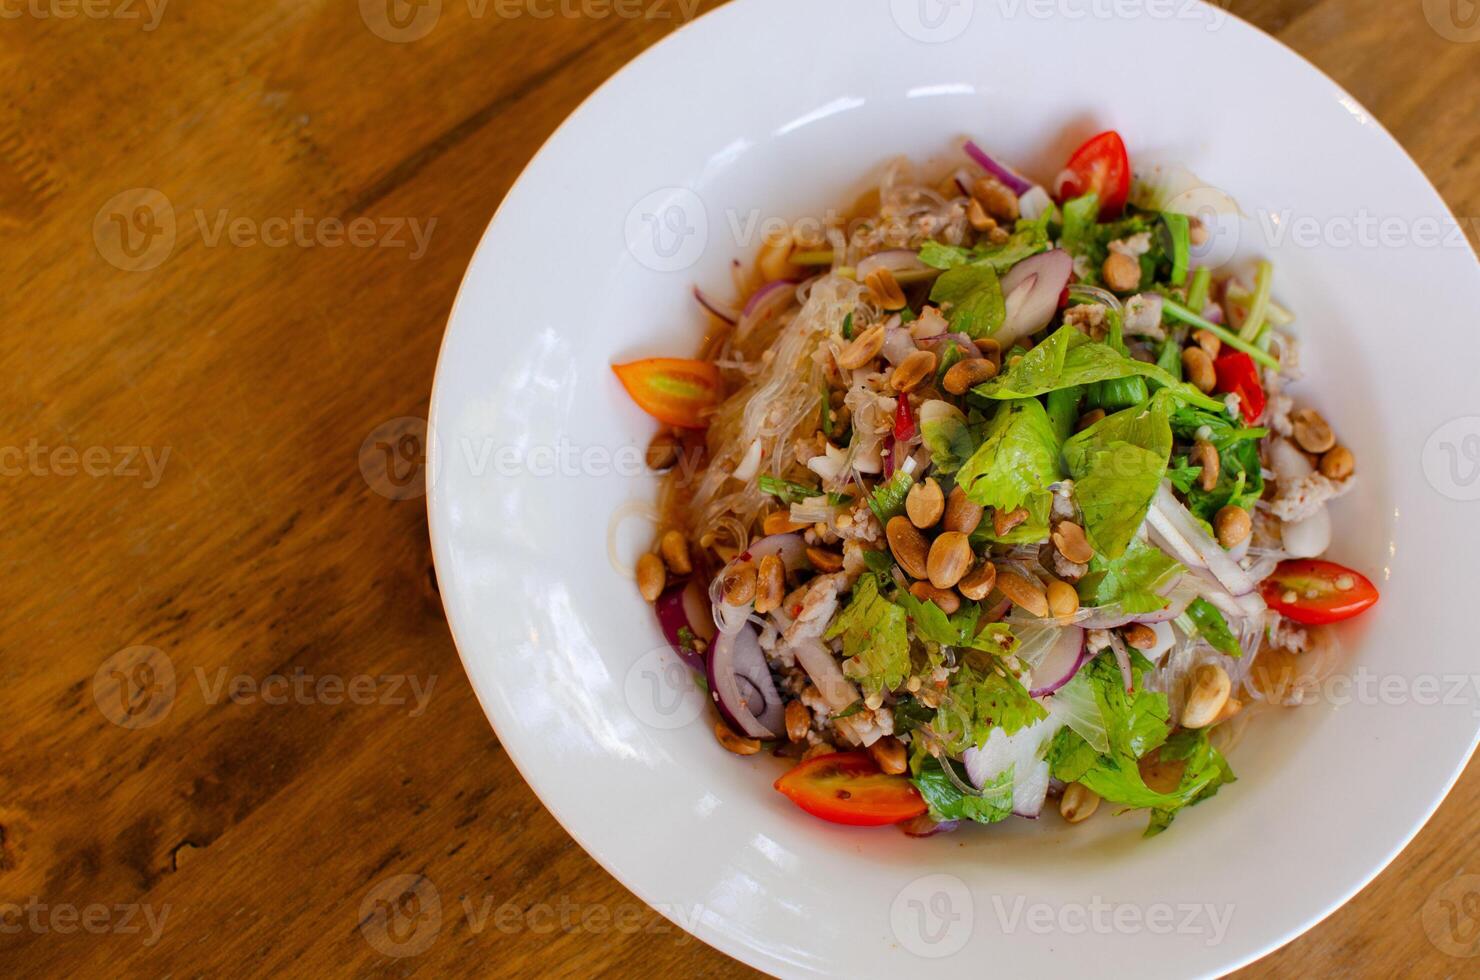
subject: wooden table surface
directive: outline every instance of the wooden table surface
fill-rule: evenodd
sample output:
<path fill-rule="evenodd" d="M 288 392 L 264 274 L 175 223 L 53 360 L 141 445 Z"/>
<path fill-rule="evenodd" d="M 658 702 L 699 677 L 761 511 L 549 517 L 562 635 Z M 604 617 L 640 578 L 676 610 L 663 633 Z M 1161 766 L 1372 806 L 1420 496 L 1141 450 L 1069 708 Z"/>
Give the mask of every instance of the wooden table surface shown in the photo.
<path fill-rule="evenodd" d="M 447 0 L 9 0 L 1 7 L 0 226 L 9 280 L 0 362 L 8 378 L 0 459 L 6 599 L 0 611 L 7 723 L 0 735 L 0 972 L 7 976 L 268 974 L 752 974 L 648 910 L 569 840 L 512 767 L 474 699 L 446 630 L 433 577 L 410 418 L 424 417 L 440 337 L 458 282 L 488 218 L 535 149 L 590 90 L 684 19 L 693 0 L 644 0 L 642 17 L 601 16 L 601 1 L 566 4 L 577 16 L 538 17 L 554 0 Z M 1480 215 L 1480 23 L 1463 0 L 1248 0 L 1232 9 L 1284 40 L 1353 91 L 1414 155 L 1458 215 Z M 1311 932 L 1245 973 L 1476 975 L 1480 903 L 1480 769 L 1473 765 L 1434 819 L 1377 882 Z"/>

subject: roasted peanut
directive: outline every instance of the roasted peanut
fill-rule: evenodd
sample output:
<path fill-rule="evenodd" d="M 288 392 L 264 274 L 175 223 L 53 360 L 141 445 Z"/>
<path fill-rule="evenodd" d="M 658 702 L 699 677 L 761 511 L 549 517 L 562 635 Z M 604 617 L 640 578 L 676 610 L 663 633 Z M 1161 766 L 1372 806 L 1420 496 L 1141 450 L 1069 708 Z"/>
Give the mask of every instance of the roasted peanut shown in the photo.
<path fill-rule="evenodd" d="M 924 537 L 905 516 L 895 516 L 887 524 L 885 530 L 890 549 L 896 561 L 912 579 L 922 579 L 928 576 L 927 566 L 928 546 Z"/>
<path fill-rule="evenodd" d="M 802 762 L 808 761 L 814 758 L 836 752 L 837 750 L 834 746 L 827 742 L 823 741 L 809 747 L 803 754 L 801 758 Z"/>
<path fill-rule="evenodd" d="M 801 700 L 793 700 L 787 703 L 785 711 L 785 722 L 788 738 L 791 742 L 799 742 L 804 740 L 811 727 L 811 714 Z"/>
<path fill-rule="evenodd" d="M 818 572 L 826 574 L 841 570 L 843 566 L 842 557 L 838 553 L 818 547 L 809 547 L 804 550 L 808 560 Z"/>
<path fill-rule="evenodd" d="M 1197 329 L 1192 334 L 1192 340 L 1206 353 L 1209 358 L 1215 358 L 1219 356 L 1222 346 L 1222 341 L 1217 335 L 1206 329 Z"/>
<path fill-rule="evenodd" d="M 978 338 L 973 341 L 980 357 L 989 361 L 1000 371 L 1001 363 L 1001 346 L 999 342 L 990 338 Z"/>
<path fill-rule="evenodd" d="M 1149 626 L 1139 623 L 1133 623 L 1121 628 L 1121 636 L 1128 645 L 1140 651 L 1148 650 L 1155 646 L 1157 639 L 1155 631 Z"/>
<path fill-rule="evenodd" d="M 872 298 L 882 310 L 893 312 L 903 309 L 907 303 L 902 289 L 892 272 L 886 268 L 878 268 L 868 274 L 865 279 L 865 284 Z"/>
<path fill-rule="evenodd" d="M 1243 704 L 1239 699 L 1230 696 L 1225 703 L 1224 707 L 1214 719 L 1213 724 L 1219 724 L 1231 718 L 1237 714 L 1242 710 Z"/>
<path fill-rule="evenodd" d="M 863 367 L 877 357 L 882 348 L 885 337 L 885 329 L 880 323 L 868 328 L 854 338 L 837 357 L 838 366 L 845 370 L 853 370 Z"/>
<path fill-rule="evenodd" d="M 989 232 L 998 228 L 998 224 L 996 220 L 987 214 L 981 203 L 975 197 L 968 201 L 967 212 L 967 218 L 973 229 L 979 232 Z"/>
<path fill-rule="evenodd" d="M 1046 598 L 1049 612 L 1056 618 L 1062 619 L 1072 616 L 1078 611 L 1080 604 L 1078 595 L 1074 587 L 1063 581 L 1057 580 L 1050 582 L 1046 590 Z"/>
<path fill-rule="evenodd" d="M 1189 459 L 1192 465 L 1200 466 L 1199 484 L 1204 491 L 1212 491 L 1216 486 L 1220 473 L 1221 463 L 1219 455 L 1215 447 L 1209 442 L 1202 440 L 1197 440 L 1189 455 Z"/>
<path fill-rule="evenodd" d="M 946 502 L 942 526 L 944 530 L 960 532 L 968 535 L 975 531 L 981 521 L 984 508 L 969 499 L 964 491 L 958 486 L 953 488 Z"/>
<path fill-rule="evenodd" d="M 1062 817 L 1069 823 L 1074 824 L 1087 819 L 1095 813 L 1101 801 L 1101 797 L 1078 782 L 1067 785 L 1060 800 L 1059 809 Z"/>
<path fill-rule="evenodd" d="M 904 394 L 914 390 L 935 372 L 937 360 L 936 354 L 928 350 L 916 350 L 905 357 L 892 373 L 890 383 L 897 393 Z"/>
<path fill-rule="evenodd" d="M 722 747 L 735 754 L 744 756 L 757 754 L 762 746 L 758 740 L 742 736 L 734 732 L 724 721 L 720 720 L 715 723 L 714 731 L 717 740 Z"/>
<path fill-rule="evenodd" d="M 997 587 L 1011 602 L 1038 617 L 1046 617 L 1050 611 L 1045 590 L 1036 581 L 1030 581 L 1016 571 L 999 569 L 997 576 Z"/>
<path fill-rule="evenodd" d="M 1292 413 L 1293 432 L 1294 438 L 1301 448 L 1313 454 L 1322 454 L 1332 449 L 1336 443 L 1335 436 L 1329 425 L 1319 413 L 1312 409 L 1303 409 Z"/>
<path fill-rule="evenodd" d="M 759 559 L 755 600 L 755 612 L 764 614 L 779 608 L 784 597 L 785 589 L 785 565 L 777 554 L 768 554 Z"/>
<path fill-rule="evenodd" d="M 742 606 L 750 603 L 755 598 L 757 587 L 757 568 L 752 562 L 742 561 L 728 566 L 723 574 L 721 589 L 724 602 L 734 606 Z"/>
<path fill-rule="evenodd" d="M 911 523 L 923 530 L 934 526 L 941 518 L 945 509 L 945 498 L 938 482 L 932 477 L 912 486 L 906 498 L 905 508 Z"/>
<path fill-rule="evenodd" d="M 1335 446 L 1325 453 L 1320 460 L 1320 472 L 1329 479 L 1336 481 L 1346 480 L 1354 471 L 1354 456 L 1349 449 L 1341 446 Z"/>
<path fill-rule="evenodd" d="M 1212 391 L 1216 384 L 1216 375 L 1211 359 L 1205 350 L 1200 347 L 1187 347 L 1182 352 L 1182 364 L 1188 381 L 1200 391 L 1206 393 Z"/>
<path fill-rule="evenodd" d="M 671 529 L 663 534 L 659 543 L 659 551 L 669 571 L 677 575 L 688 575 L 693 569 L 687 539 L 681 531 Z"/>
<path fill-rule="evenodd" d="M 942 383 L 947 392 L 954 395 L 963 395 L 974 386 L 984 383 L 995 377 L 998 372 L 997 365 L 987 358 L 981 357 L 974 357 L 961 360 L 952 365 L 945 373 Z"/>
<path fill-rule="evenodd" d="M 1020 214 L 1018 197 L 999 179 L 991 175 L 986 175 L 974 180 L 972 187 L 972 197 L 980 202 L 985 212 L 999 222 L 1015 222 Z"/>
<path fill-rule="evenodd" d="M 1139 286 L 1141 278 L 1141 265 L 1134 257 L 1118 252 L 1112 252 L 1107 257 L 1102 268 L 1102 274 L 1106 287 L 1114 292 L 1121 293 L 1134 290 Z"/>
<path fill-rule="evenodd" d="M 999 508 L 994 508 L 993 515 L 993 525 L 995 534 L 999 537 L 1004 536 L 1013 529 L 1026 521 L 1029 516 L 1028 511 L 1021 506 L 1010 511 L 1004 511 Z"/>
<path fill-rule="evenodd" d="M 1083 527 L 1071 521 L 1062 521 L 1055 528 L 1052 535 L 1053 544 L 1064 558 L 1076 564 L 1088 564 L 1094 556 L 1095 551 L 1088 541 Z"/>
<path fill-rule="evenodd" d="M 919 581 L 912 584 L 909 590 L 914 597 L 920 600 L 933 602 L 944 612 L 948 615 L 954 614 L 960 607 L 960 597 L 952 590 L 938 589 L 927 581 Z"/>
<path fill-rule="evenodd" d="M 1201 728 L 1212 724 L 1225 707 L 1231 692 L 1231 682 L 1223 668 L 1216 663 L 1208 662 L 1199 665 L 1193 672 L 1188 693 L 1181 717 L 1182 726 L 1190 729 Z"/>
<path fill-rule="evenodd" d="M 978 564 L 959 582 L 957 587 L 962 595 L 974 601 L 984 600 L 996 586 L 997 571 L 992 562 L 984 559 Z"/>
<path fill-rule="evenodd" d="M 940 589 L 950 589 L 959 582 L 970 568 L 973 556 L 969 540 L 965 533 L 948 531 L 939 535 L 931 545 L 927 559 L 927 572 L 932 585 Z"/>
<path fill-rule="evenodd" d="M 1082 431 L 1100 421 L 1106 417 L 1105 409 L 1097 408 L 1081 416 L 1076 423 L 1076 431 Z"/>
<path fill-rule="evenodd" d="M 658 432 L 649 444 L 646 451 L 646 461 L 649 468 L 656 471 L 662 471 L 672 468 L 679 460 L 682 449 L 682 443 L 673 432 L 665 429 Z"/>
<path fill-rule="evenodd" d="M 1248 538 L 1252 531 L 1252 523 L 1249 513 L 1241 507 L 1229 505 L 1220 509 L 1215 516 L 1214 525 L 1219 544 L 1226 549 L 1234 548 Z"/>
<path fill-rule="evenodd" d="M 644 599 L 653 603 L 662 593 L 666 584 L 666 571 L 662 559 L 655 553 L 645 553 L 637 560 L 635 574 L 639 590 Z"/>
<path fill-rule="evenodd" d="M 789 533 L 804 529 L 808 525 L 801 523 L 793 522 L 790 518 L 789 511 L 779 510 L 767 514 L 762 521 L 762 529 L 764 534 L 768 536 L 776 534 Z"/>
<path fill-rule="evenodd" d="M 906 751 L 902 742 L 893 736 L 884 736 L 869 746 L 869 753 L 882 771 L 887 774 L 896 775 L 905 772 L 907 768 L 907 760 Z"/>

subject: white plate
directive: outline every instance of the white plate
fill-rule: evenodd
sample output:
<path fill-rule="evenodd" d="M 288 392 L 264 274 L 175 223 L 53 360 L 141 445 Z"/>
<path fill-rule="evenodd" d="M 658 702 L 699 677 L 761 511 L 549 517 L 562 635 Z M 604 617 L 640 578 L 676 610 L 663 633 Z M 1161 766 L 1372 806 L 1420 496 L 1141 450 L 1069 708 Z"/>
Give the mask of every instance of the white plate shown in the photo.
<path fill-rule="evenodd" d="M 1124 4 L 743 0 L 702 18 L 642 55 L 588 100 L 543 147 L 497 213 L 468 271 L 445 338 L 433 396 L 430 519 L 439 584 L 465 668 L 505 748 L 538 795 L 583 847 L 639 896 L 717 948 L 770 973 L 799 976 L 1027 975 L 1180 977 L 1217 974 L 1248 962 L 1310 927 L 1369 881 L 1419 829 L 1452 784 L 1478 739 L 1469 613 L 1475 605 L 1472 559 L 1480 550 L 1476 364 L 1480 364 L 1480 268 L 1441 200 L 1404 152 L 1350 96 L 1276 42 L 1211 7 L 1173 3 Z M 1111 126 L 1122 133 L 1135 160 L 1181 161 L 1242 203 L 1241 252 L 1275 260 L 1278 298 L 1298 312 L 1308 376 L 1298 391 L 1324 412 L 1356 455 L 1363 486 L 1335 507 L 1339 535 L 1331 556 L 1366 571 L 1384 592 L 1380 606 L 1345 635 L 1363 682 L 1260 724 L 1231 757 L 1240 780 L 1151 842 L 1138 839 L 1145 817 L 1106 815 L 1071 829 L 1053 815 L 916 842 L 891 829 L 847 830 L 811 820 L 770 788 L 778 763 L 727 755 L 710 736 L 702 698 L 668 657 L 650 611 L 608 560 L 608 527 L 623 504 L 652 502 L 655 484 L 635 464 L 654 427 L 621 392 L 607 365 L 642 355 L 692 353 L 703 324 L 688 289 L 695 282 L 727 297 L 727 263 L 759 244 L 754 219 L 795 216 L 843 203 L 885 156 L 938 157 L 965 133 L 1045 181 L 1079 139 Z M 628 561 L 649 532 L 634 518 L 615 535 Z"/>

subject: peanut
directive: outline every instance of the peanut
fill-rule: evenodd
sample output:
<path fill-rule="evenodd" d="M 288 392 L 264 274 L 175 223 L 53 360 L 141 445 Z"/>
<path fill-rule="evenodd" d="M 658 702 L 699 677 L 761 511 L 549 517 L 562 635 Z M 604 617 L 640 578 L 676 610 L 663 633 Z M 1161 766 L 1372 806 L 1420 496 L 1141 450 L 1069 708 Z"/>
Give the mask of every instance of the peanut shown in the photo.
<path fill-rule="evenodd" d="M 778 510 L 767 514 L 762 522 L 763 533 L 767 536 L 776 534 L 789 533 L 804 529 L 808 525 L 794 522 L 790 519 L 789 512 L 782 510 Z"/>
<path fill-rule="evenodd" d="M 886 268 L 878 268 L 868 274 L 865 279 L 865 284 L 872 298 L 884 311 L 898 311 L 905 307 L 906 301 L 903 291 L 892 272 Z"/>
<path fill-rule="evenodd" d="M 721 584 L 722 594 L 725 603 L 734 606 L 748 605 L 754 598 L 757 590 L 757 570 L 755 565 L 747 560 L 729 566 L 724 573 Z"/>
<path fill-rule="evenodd" d="M 1201 472 L 1199 476 L 1199 484 L 1204 491 L 1211 491 L 1215 488 L 1220 474 L 1221 462 L 1218 452 L 1212 444 L 1203 440 L 1197 440 L 1188 458 L 1192 464 L 1201 467 Z"/>
<path fill-rule="evenodd" d="M 1354 471 L 1354 456 L 1349 449 L 1338 445 L 1326 452 L 1321 459 L 1319 468 L 1321 473 L 1329 479 L 1336 481 L 1346 480 Z"/>
<path fill-rule="evenodd" d="M 761 557 L 758 568 L 755 601 L 755 612 L 763 614 L 768 613 L 780 607 L 785 591 L 785 569 L 781 558 L 773 553 Z"/>
<path fill-rule="evenodd" d="M 1118 252 L 1112 252 L 1107 257 L 1102 268 L 1102 276 L 1108 289 L 1114 292 L 1121 293 L 1134 290 L 1139 286 L 1141 278 L 1141 265 L 1134 257 Z"/>
<path fill-rule="evenodd" d="M 973 556 L 968 536 L 962 532 L 948 531 L 938 536 L 932 544 L 927 557 L 927 572 L 932 585 L 941 590 L 953 588 L 964 576 L 971 566 Z"/>
<path fill-rule="evenodd" d="M 1200 391 L 1206 393 L 1212 391 L 1216 384 L 1216 375 L 1211 359 L 1205 350 L 1200 347 L 1188 347 L 1182 351 L 1182 363 L 1189 382 Z"/>
<path fill-rule="evenodd" d="M 968 573 L 958 584 L 958 588 L 962 595 L 974 601 L 984 600 L 996 586 L 997 570 L 991 561 L 984 559 Z"/>
<path fill-rule="evenodd" d="M 892 373 L 890 383 L 897 393 L 904 394 L 914 390 L 927 378 L 933 376 L 937 361 L 936 354 L 928 350 L 916 350 L 905 357 Z"/>
<path fill-rule="evenodd" d="M 1078 782 L 1067 785 L 1060 801 L 1060 814 L 1070 824 L 1079 823 L 1093 815 L 1101 802 L 1101 797 Z"/>
<path fill-rule="evenodd" d="M 787 703 L 785 711 L 785 722 L 788 738 L 791 742 L 800 742 L 804 740 L 811 727 L 811 715 L 805 705 L 799 700 L 794 700 Z"/>
<path fill-rule="evenodd" d="M 905 772 L 907 768 L 907 760 L 906 751 L 902 742 L 893 736 L 884 736 L 869 746 L 869 753 L 882 771 L 887 774 L 896 775 Z"/>
<path fill-rule="evenodd" d="M 837 357 L 838 366 L 845 370 L 853 370 L 863 367 L 877 357 L 882 349 L 885 336 L 885 330 L 882 324 L 875 324 L 856 336 Z"/>
<path fill-rule="evenodd" d="M 722 747 L 735 754 L 745 756 L 757 754 L 762 746 L 758 740 L 742 736 L 733 732 L 724 720 L 716 721 L 714 730 L 716 738 Z"/>
<path fill-rule="evenodd" d="M 837 553 L 826 549 L 815 547 L 809 547 L 804 550 L 808 560 L 818 572 L 826 574 L 841 570 L 843 566 L 842 556 Z"/>
<path fill-rule="evenodd" d="M 654 553 L 646 553 L 637 560 L 635 573 L 640 593 L 646 601 L 653 602 L 661 595 L 666 584 L 666 571 L 662 559 Z"/>
<path fill-rule="evenodd" d="M 1065 559 L 1076 564 L 1088 564 L 1094 556 L 1095 552 L 1087 540 L 1084 529 L 1079 525 L 1071 521 L 1062 521 L 1056 527 L 1052 535 L 1054 545 Z"/>
<path fill-rule="evenodd" d="M 1241 507 L 1229 505 L 1220 509 L 1215 516 L 1214 525 L 1219 544 L 1226 549 L 1232 549 L 1248 538 L 1252 531 L 1252 523 L 1249 513 Z"/>
<path fill-rule="evenodd" d="M 1002 537 L 1018 526 L 1026 521 L 1029 516 L 1028 511 L 1021 506 L 1013 510 L 1005 512 L 999 508 L 994 508 L 993 517 L 994 532 L 998 537 Z"/>
<path fill-rule="evenodd" d="M 1035 581 L 1031 582 L 1021 574 L 1010 570 L 999 570 L 997 576 L 997 587 L 1011 602 L 1038 617 L 1046 617 L 1049 612 L 1049 605 L 1044 589 Z"/>
<path fill-rule="evenodd" d="M 678 462 L 681 452 L 681 442 L 675 434 L 665 429 L 658 432 L 649 444 L 646 451 L 646 461 L 649 468 L 656 471 L 663 471 L 671 468 Z"/>
<path fill-rule="evenodd" d="M 895 560 L 911 578 L 922 579 L 928 576 L 927 565 L 928 547 L 925 539 L 906 516 L 897 516 L 890 519 L 885 528 L 886 537 Z"/>
<path fill-rule="evenodd" d="M 1080 604 L 1078 595 L 1074 587 L 1065 582 L 1056 580 L 1048 584 L 1046 592 L 1046 598 L 1049 612 L 1056 618 L 1062 619 L 1073 616 L 1078 610 Z"/>
<path fill-rule="evenodd" d="M 959 396 L 964 394 L 971 388 L 990 380 L 996 376 L 999 368 L 990 360 L 983 357 L 974 357 L 961 360 L 951 366 L 945 373 L 942 383 L 948 393 Z"/>
<path fill-rule="evenodd" d="M 1082 431 L 1100 421 L 1106 417 L 1105 409 L 1097 408 L 1081 416 L 1076 423 L 1076 431 Z"/>
<path fill-rule="evenodd" d="M 1219 356 L 1222 346 L 1222 341 L 1217 335 L 1208 330 L 1199 328 L 1192 333 L 1192 340 L 1206 353 L 1209 358 L 1215 358 Z"/>
<path fill-rule="evenodd" d="M 905 505 L 907 514 L 912 524 L 923 530 L 934 526 L 941 518 L 945 510 L 945 498 L 938 482 L 932 477 L 912 486 L 907 496 Z"/>
<path fill-rule="evenodd" d="M 677 575 L 688 575 L 693 569 L 687 540 L 682 532 L 672 528 L 663 534 L 659 543 L 659 551 L 669 571 Z"/>
<path fill-rule="evenodd" d="M 1122 637 L 1129 646 L 1141 651 L 1145 651 L 1154 647 L 1157 641 L 1157 635 L 1151 627 L 1140 623 L 1132 623 L 1122 628 L 1121 633 Z"/>
<path fill-rule="evenodd" d="M 960 532 L 968 535 L 975 531 L 981 521 L 984 508 L 969 499 L 964 491 L 958 486 L 953 488 L 946 502 L 942 526 L 944 530 Z"/>
<path fill-rule="evenodd" d="M 1209 662 L 1198 665 L 1191 676 L 1191 686 L 1182 712 L 1181 721 L 1182 726 L 1190 729 L 1201 728 L 1212 724 L 1225 707 L 1231 692 L 1231 682 L 1223 668 L 1215 663 Z"/>
<path fill-rule="evenodd" d="M 1336 443 L 1335 436 L 1329 425 L 1319 413 L 1312 409 L 1302 409 L 1292 414 L 1293 432 L 1295 440 L 1303 450 L 1315 454 L 1322 454 L 1332 449 Z"/>
<path fill-rule="evenodd" d="M 971 197 L 980 202 L 987 214 L 1000 222 L 1015 222 L 1020 214 L 1018 198 L 1007 186 L 994 176 L 984 175 L 973 182 Z"/>
<path fill-rule="evenodd" d="M 933 602 L 944 612 L 948 615 L 954 614 L 960 607 L 960 598 L 954 591 L 938 589 L 927 581 L 919 581 L 912 584 L 909 590 L 914 597 L 920 600 Z"/>

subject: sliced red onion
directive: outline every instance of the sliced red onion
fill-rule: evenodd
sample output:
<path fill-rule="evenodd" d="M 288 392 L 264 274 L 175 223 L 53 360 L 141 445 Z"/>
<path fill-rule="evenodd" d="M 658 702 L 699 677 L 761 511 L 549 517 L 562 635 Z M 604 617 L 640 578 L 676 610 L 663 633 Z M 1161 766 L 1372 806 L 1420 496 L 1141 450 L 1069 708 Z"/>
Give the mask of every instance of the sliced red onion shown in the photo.
<path fill-rule="evenodd" d="M 772 739 L 784 731 L 784 709 L 767 664 L 755 629 L 748 625 L 732 634 L 724 632 L 717 638 L 707 659 L 707 678 L 711 693 L 722 716 L 739 733 L 753 738 Z"/>
<path fill-rule="evenodd" d="M 696 299 L 708 312 L 732 325 L 740 319 L 740 312 L 730 305 L 721 303 L 711 297 L 695 285 L 693 292 Z"/>
<path fill-rule="evenodd" d="M 1067 626 L 1061 629 L 1058 636 L 1040 662 L 1032 668 L 1034 686 L 1030 692 L 1032 697 L 1042 697 L 1053 693 L 1069 682 L 1087 659 L 1087 651 L 1085 641 L 1085 630 L 1079 626 Z"/>
<path fill-rule="evenodd" d="M 749 299 L 737 323 L 737 335 L 744 336 L 760 322 L 790 306 L 796 299 L 796 282 L 792 280 L 775 280 L 760 287 Z"/>
<path fill-rule="evenodd" d="M 1013 772 L 1013 810 L 1017 815 L 1032 818 L 1038 815 L 1048 791 L 1050 775 L 1047 761 L 1040 758 L 1043 746 L 1064 723 L 1051 715 L 1046 718 L 1009 736 L 1000 729 L 994 729 L 985 744 L 978 748 L 969 748 L 962 755 L 968 778 L 976 787 L 981 788 L 1011 768 Z"/>
<path fill-rule="evenodd" d="M 996 161 L 972 141 L 967 140 L 964 145 L 965 152 L 979 165 L 1001 181 L 1016 195 L 1022 195 L 1034 185 Z"/>
<path fill-rule="evenodd" d="M 1218 304 L 1210 301 L 1205 307 L 1202 314 L 1205 319 L 1212 323 L 1219 325 L 1223 325 L 1225 319 L 1222 307 Z"/>
<path fill-rule="evenodd" d="M 1128 650 L 1124 642 L 1118 634 L 1110 633 L 1111 645 L 1117 664 L 1121 672 L 1124 688 L 1128 693 L 1133 690 L 1134 682 Z"/>
<path fill-rule="evenodd" d="M 808 638 L 797 642 L 792 648 L 796 660 L 817 688 L 823 699 L 834 712 L 841 711 L 858 701 L 860 696 L 857 687 L 845 677 L 838 663 L 830 651 L 817 638 Z"/>
<path fill-rule="evenodd" d="M 1193 516 L 1174 496 L 1169 482 L 1163 481 L 1148 516 L 1151 526 L 1186 564 L 1207 568 L 1234 597 L 1246 595 L 1255 591 L 1256 585 L 1219 544 L 1204 531 Z"/>
<path fill-rule="evenodd" d="M 1005 351 L 1020 339 L 1037 332 L 1047 326 L 1059 308 L 1059 301 L 1073 271 L 1073 261 L 1069 253 L 1060 248 L 1025 259 L 1012 267 L 1002 279 L 1001 288 L 1007 307 L 1007 316 L 1002 326 L 993 336 Z"/>
<path fill-rule="evenodd" d="M 1089 607 L 1087 616 L 1074 622 L 1083 629 L 1114 629 L 1135 622 L 1146 624 L 1169 622 L 1184 612 L 1194 596 L 1189 592 L 1179 592 L 1172 595 L 1167 606 L 1157 611 L 1129 614 L 1119 611 L 1118 605 L 1097 608 Z"/>
<path fill-rule="evenodd" d="M 881 352 L 891 365 L 898 365 L 909 355 L 918 349 L 909 330 L 897 325 L 886 328 L 885 338 Z"/>
<path fill-rule="evenodd" d="M 863 281 L 873 272 L 879 269 L 888 269 L 899 283 L 911 283 L 933 278 L 939 275 L 940 271 L 925 264 L 919 257 L 916 251 L 908 249 L 891 249 L 878 252 L 859 261 L 856 267 L 856 277 L 859 282 Z"/>
<path fill-rule="evenodd" d="M 681 638 L 681 630 L 687 628 L 696 636 L 711 639 L 716 631 L 710 619 L 708 603 L 696 581 L 692 580 L 671 586 L 660 595 L 654 607 L 662 631 L 669 644 L 686 664 L 700 673 L 705 670 L 704 657 L 684 644 Z M 690 592 L 697 592 L 700 596 L 700 618 L 694 618 L 691 611 L 689 596 Z M 700 626 L 707 627 L 708 637 L 701 633 Z"/>
<path fill-rule="evenodd" d="M 1052 209 L 1054 205 L 1052 200 L 1045 189 L 1035 185 L 1019 195 L 1019 210 L 1021 218 L 1033 222 Z"/>
<path fill-rule="evenodd" d="M 937 334 L 917 341 L 917 346 L 923 349 L 930 349 L 940 355 L 947 342 L 954 342 L 962 348 L 964 357 L 975 357 L 980 356 L 980 350 L 976 346 L 974 340 L 967 334 L 959 332 Z"/>
<path fill-rule="evenodd" d="M 903 833 L 914 838 L 924 838 L 954 831 L 960 824 L 960 820 L 936 821 L 927 814 L 920 815 L 897 825 Z"/>

